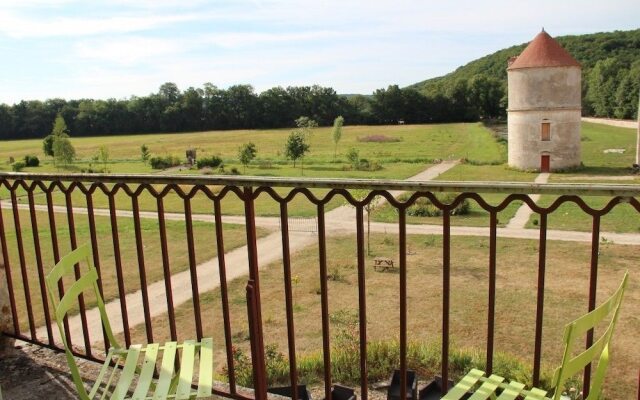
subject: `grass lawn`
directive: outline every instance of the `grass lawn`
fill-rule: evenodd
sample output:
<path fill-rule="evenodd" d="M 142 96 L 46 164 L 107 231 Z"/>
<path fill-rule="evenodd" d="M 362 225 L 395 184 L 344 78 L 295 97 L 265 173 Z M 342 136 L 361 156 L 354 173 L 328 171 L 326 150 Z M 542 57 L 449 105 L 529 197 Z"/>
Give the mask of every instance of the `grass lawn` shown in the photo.
<path fill-rule="evenodd" d="M 495 350 L 529 364 L 533 361 L 537 276 L 537 241 L 510 239 L 498 239 Z M 548 246 L 543 343 L 543 363 L 546 373 L 551 372 L 561 358 L 563 326 L 585 312 L 587 307 L 590 249 L 587 243 L 549 242 Z M 451 338 L 455 347 L 472 348 L 483 354 L 486 344 L 488 272 L 488 239 L 476 237 L 453 237 L 451 263 Z M 637 389 L 637 371 L 627 367 L 637 361 L 640 351 L 636 338 L 640 323 L 636 317 L 640 304 L 638 274 L 634 268 L 640 261 L 640 254 L 634 246 L 607 244 L 601 249 L 598 294 L 599 302 L 616 289 L 626 269 L 632 273 L 613 346 L 607 394 L 608 398 L 631 398 Z M 408 256 L 408 337 L 410 341 L 433 344 L 441 339 L 442 290 L 441 285 L 442 239 L 438 236 L 410 235 L 407 240 L 412 253 Z M 322 348 L 319 286 L 318 248 L 312 246 L 292 255 L 292 266 L 296 349 L 301 361 L 322 359 L 317 355 Z M 398 274 L 373 271 L 372 256 L 386 256 L 397 260 L 397 239 L 395 235 L 373 234 L 372 239 L 372 254 L 366 261 L 368 340 L 373 343 L 398 340 L 399 323 Z M 342 318 L 355 318 L 358 306 L 358 293 L 355 238 L 351 236 L 328 237 L 327 246 L 329 278 L 329 303 L 332 343 L 337 343 Z M 265 344 L 275 346 L 287 356 L 287 340 L 282 263 L 265 266 L 260 275 Z M 229 283 L 229 293 L 234 347 L 248 351 L 248 330 L 245 296 L 246 279 L 241 278 Z M 214 336 L 219 374 L 225 364 L 220 292 L 215 290 L 202 297 L 205 334 Z M 194 337 L 193 305 L 185 304 L 177 309 L 179 337 Z M 300 377 L 302 381 L 315 382 L 321 381 L 322 363 L 312 373 Z M 154 332 L 168 331 L 166 316 L 153 319 Z M 391 371 L 380 371 L 372 365 L 371 381 L 386 379 Z M 457 377 L 470 364 L 468 360 L 450 365 Z M 138 326 L 132 332 L 137 341 L 145 341 L 144 326 Z M 438 368 L 437 364 L 425 369 L 431 372 Z M 342 382 L 353 385 L 357 382 Z"/>
<path fill-rule="evenodd" d="M 499 165 L 481 165 L 461 164 L 440 175 L 436 180 L 449 181 L 479 181 L 491 179 L 498 181 L 521 182 L 532 182 L 537 175 L 533 173 L 522 172 L 510 169 L 505 164 Z M 470 208 L 468 214 L 452 216 L 451 223 L 457 226 L 489 226 L 489 214 L 475 200 L 469 200 Z M 372 213 L 372 220 L 382 222 L 397 222 L 397 212 L 395 208 L 386 203 Z M 498 214 L 499 226 L 505 226 L 523 202 L 516 201 L 511 203 L 507 208 Z M 442 224 L 442 217 L 424 217 L 407 215 L 407 222 L 415 224 Z M 481 195 L 485 201 L 494 206 L 500 204 L 507 195 L 486 193 Z"/>
<path fill-rule="evenodd" d="M 568 201 L 548 216 L 548 229 L 591 231 L 593 218 L 587 214 L 576 204 Z M 623 233 L 640 233 L 640 212 L 626 202 L 617 206 L 607 214 L 601 218 L 601 231 Z M 602 196 L 586 196 L 581 198 L 592 208 L 598 210 L 602 209 L 611 201 L 612 197 Z M 584 180 L 585 183 L 594 184 L 639 184 L 640 180 L 636 178 L 632 181 L 604 180 Z M 543 206 L 550 206 L 555 200 L 557 196 L 543 195 L 538 203 Z M 549 182 L 560 183 L 566 183 L 566 177 L 562 174 L 552 174 Z M 539 218 L 539 214 L 533 214 L 525 226 L 529 228 L 535 228 Z M 570 183 L 576 183 L 580 181 L 580 175 L 573 175 Z"/>
<path fill-rule="evenodd" d="M 578 172 L 586 174 L 605 175 L 622 175 L 629 174 L 630 167 L 635 161 L 635 129 L 624 128 L 592 123 L 582 122 L 582 158 L 584 165 L 584 169 Z M 610 153 L 603 153 L 608 149 L 624 149 L 624 154 Z"/>
<path fill-rule="evenodd" d="M 405 178 L 412 176 L 431 166 L 431 164 L 417 163 L 393 163 L 381 170 L 372 172 L 343 170 L 341 164 L 312 164 L 305 171 L 305 177 L 327 177 L 384 179 Z M 317 208 L 302 195 L 298 195 L 289 206 L 290 214 L 294 216 L 314 216 Z M 256 200 L 256 214 L 261 215 L 279 215 L 279 206 L 268 194 L 263 194 Z M 292 176 L 300 171 L 284 166 L 274 166 L 274 169 L 267 170 L 256 168 L 248 168 L 247 173 L 252 175 L 261 176 Z M 235 194 L 231 193 L 221 202 L 224 215 L 243 215 L 245 206 L 237 198 Z M 212 213 L 212 202 L 200 192 L 192 201 L 191 207 L 194 213 Z M 171 191 L 164 201 L 164 207 L 167 212 L 184 212 L 184 200 Z M 146 191 L 141 194 L 139 201 L 140 209 L 146 211 L 155 211 L 157 207 L 157 200 Z M 117 209 L 132 210 L 131 198 L 121 190 L 116 197 Z M 95 208 L 108 208 L 108 199 L 101 190 L 97 190 L 93 198 Z M 85 195 L 80 191 L 76 189 L 72 195 L 73 204 L 80 207 L 86 207 Z M 64 196 L 60 191 L 56 191 L 53 197 L 55 205 L 66 205 Z M 44 193 L 36 191 L 35 202 L 44 205 L 46 201 Z M 0 199 L 9 199 L 10 193 L 3 185 L 0 189 Z M 327 204 L 327 210 L 334 208 L 343 203 L 341 199 L 337 199 Z M 17 192 L 21 202 L 27 202 L 26 191 L 20 188 Z M 315 189 L 311 191 L 318 197 L 324 196 L 328 190 Z M 276 189 L 282 196 L 286 196 L 290 189 Z M 191 188 L 184 185 L 183 190 L 187 193 Z M 156 190 L 161 191 L 164 187 L 157 185 Z M 197 171 L 187 171 L 183 173 L 197 173 Z M 217 192 L 220 188 L 212 188 Z"/>
<path fill-rule="evenodd" d="M 113 244 L 109 217 L 96 216 L 96 221 L 104 294 L 105 300 L 110 300 L 118 296 Z M 118 218 L 118 229 L 125 288 L 127 294 L 140 289 L 140 284 L 133 218 Z M 37 327 L 43 325 L 42 297 L 40 291 L 30 218 L 28 211 L 19 211 L 31 297 L 31 302 Z M 2 210 L 4 219 L 6 236 L 21 330 L 28 331 L 28 323 L 15 229 L 11 210 Z M 163 279 L 163 271 L 157 220 L 141 218 L 141 228 L 143 239 L 147 281 L 151 283 Z M 168 252 L 170 259 L 170 267 L 172 274 L 188 268 L 188 256 L 184 221 L 172 221 L 166 220 Z M 215 244 L 215 224 L 194 221 L 193 224 L 197 263 L 216 257 L 217 251 Z M 36 212 L 44 272 L 49 272 L 54 264 L 52 245 L 47 213 Z M 227 251 L 244 245 L 246 241 L 244 226 L 224 224 L 224 240 Z M 70 251 L 69 230 L 65 214 L 55 214 L 58 239 L 61 256 Z M 75 215 L 75 221 L 77 240 L 78 244 L 90 243 L 88 218 L 84 215 Z M 264 229 L 258 229 L 259 237 L 267 233 Z"/>
<path fill-rule="evenodd" d="M 338 159 L 344 159 L 349 148 L 354 147 L 358 149 L 361 157 L 384 164 L 397 162 L 449 158 L 466 158 L 479 162 L 489 162 L 505 159 L 505 148 L 494 140 L 491 132 L 478 123 L 451 124 L 372 126 L 345 126 L 338 150 Z M 251 141 L 257 145 L 257 162 L 264 161 L 280 164 L 285 162 L 284 144 L 291 129 L 270 130 L 245 130 L 201 132 L 177 134 L 156 134 L 75 138 L 71 139 L 79 159 L 90 160 L 100 146 L 108 146 L 110 159 L 132 162 L 139 160 L 141 144 L 147 144 L 152 155 L 174 155 L 184 159 L 186 148 L 197 148 L 199 157 L 218 154 L 227 162 L 236 163 L 239 145 Z M 331 127 L 315 129 L 309 140 L 311 150 L 304 161 L 310 164 L 318 163 L 325 164 L 334 161 L 334 145 L 331 139 Z M 0 150 L 0 160 L 6 161 L 11 157 L 18 160 L 31 153 L 43 159 L 41 139 L 5 141 Z M 399 140 L 395 142 L 362 142 L 357 139 L 371 135 L 382 135 Z M 143 172 L 149 169 L 140 162 L 118 168 L 122 172 Z M 51 163 L 32 171 L 53 170 Z M 116 172 L 110 163 L 109 169 Z M 11 168 L 5 164 L 2 168 Z"/>

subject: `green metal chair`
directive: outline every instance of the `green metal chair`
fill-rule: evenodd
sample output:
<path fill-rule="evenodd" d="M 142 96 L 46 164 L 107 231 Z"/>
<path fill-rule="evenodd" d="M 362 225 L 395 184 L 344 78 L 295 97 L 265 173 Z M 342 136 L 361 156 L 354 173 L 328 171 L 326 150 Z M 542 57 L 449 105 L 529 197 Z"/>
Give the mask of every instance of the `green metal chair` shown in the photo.
<path fill-rule="evenodd" d="M 525 390 L 525 385 L 514 381 L 504 384 L 505 378 L 494 374 L 486 378 L 484 371 L 473 369 L 441 399 L 446 400 L 458 400 L 464 397 L 467 393 L 476 388 L 475 392 L 468 399 L 473 400 L 482 400 L 490 398 L 500 400 L 511 400 L 523 398 L 527 400 L 557 400 L 561 399 L 563 387 L 566 381 L 580 372 L 590 363 L 598 359 L 597 368 L 592 378 L 588 396 L 586 400 L 598 400 L 602 392 L 604 379 L 609 361 L 609 347 L 615 325 L 617 321 L 620 307 L 628 278 L 628 271 L 624 276 L 622 283 L 613 295 L 605 302 L 594 310 L 570 323 L 565 326 L 564 337 L 565 348 L 561 366 L 555 370 L 552 380 L 552 387 L 555 391 L 552 397 L 547 397 L 547 391 L 536 388 Z M 581 346 L 585 334 L 608 316 L 612 316 L 607 329 L 589 348 L 574 357 L 573 352 L 577 345 Z"/>
<path fill-rule="evenodd" d="M 86 400 L 91 399 L 192 399 L 211 396 L 213 379 L 213 354 L 211 338 L 203 338 L 201 342 L 189 340 L 182 343 L 170 342 L 164 344 L 132 345 L 127 349 L 119 345 L 113 334 L 97 284 L 98 276 L 92 260 L 92 253 L 90 245 L 83 245 L 61 259 L 46 278 L 46 283 L 60 333 L 65 349 L 68 364 L 80 399 Z M 87 392 L 63 328 L 63 318 L 77 302 L 80 294 L 92 291 L 95 295 L 104 330 L 111 346 L 101 369 L 91 389 Z M 65 277 L 69 277 L 76 280 L 69 286 L 61 300 L 58 294 L 58 282 Z M 77 281 L 74 276 L 74 268 L 76 264 L 88 266 Z M 192 383 L 193 375 L 197 358 L 199 358 L 198 379 L 197 389 Z M 181 349 L 179 370 L 174 369 L 176 357 Z M 159 376 L 155 378 L 156 363 L 160 361 Z"/>

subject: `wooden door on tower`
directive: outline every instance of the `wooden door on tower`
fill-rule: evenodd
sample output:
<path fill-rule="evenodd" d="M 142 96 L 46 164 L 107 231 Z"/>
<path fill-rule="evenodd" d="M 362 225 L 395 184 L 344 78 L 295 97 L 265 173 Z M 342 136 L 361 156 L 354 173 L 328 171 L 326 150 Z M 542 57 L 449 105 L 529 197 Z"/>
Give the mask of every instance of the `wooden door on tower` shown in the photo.
<path fill-rule="evenodd" d="M 540 171 L 543 172 L 550 172 L 550 155 L 541 155 L 541 162 Z"/>

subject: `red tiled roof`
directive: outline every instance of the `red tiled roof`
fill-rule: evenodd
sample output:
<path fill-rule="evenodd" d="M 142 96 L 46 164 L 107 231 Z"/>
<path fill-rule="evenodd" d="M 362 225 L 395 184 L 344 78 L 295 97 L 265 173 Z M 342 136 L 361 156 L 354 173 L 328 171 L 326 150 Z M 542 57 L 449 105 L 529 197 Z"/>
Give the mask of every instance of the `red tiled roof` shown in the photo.
<path fill-rule="evenodd" d="M 529 44 L 513 63 L 508 66 L 509 70 L 522 68 L 545 67 L 576 66 L 580 67 L 580 65 L 559 43 L 543 30 L 529 43 Z"/>

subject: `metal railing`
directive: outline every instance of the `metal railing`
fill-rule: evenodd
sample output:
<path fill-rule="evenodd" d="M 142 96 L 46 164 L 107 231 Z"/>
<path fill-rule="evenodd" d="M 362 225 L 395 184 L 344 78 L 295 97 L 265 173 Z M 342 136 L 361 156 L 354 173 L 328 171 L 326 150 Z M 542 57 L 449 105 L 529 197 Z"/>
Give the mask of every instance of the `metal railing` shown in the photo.
<path fill-rule="evenodd" d="M 198 339 L 208 334 L 203 328 L 197 256 L 194 240 L 194 218 L 216 223 L 209 242 L 216 245 L 228 376 L 228 390 L 217 390 L 218 395 L 241 399 L 249 397 L 239 391 L 235 373 L 225 246 L 223 199 L 233 197 L 242 204 L 248 266 L 247 311 L 256 398 L 265 399 L 267 387 L 259 270 L 256 200 L 262 195 L 277 204 L 282 256 L 288 354 L 291 386 L 296 389 L 298 380 L 290 247 L 290 204 L 297 195 L 305 196 L 315 209 L 318 252 L 325 396 L 331 398 L 331 349 L 327 255 L 327 209 L 330 202 L 340 197 L 355 209 L 355 227 L 359 332 L 360 388 L 362 399 L 368 399 L 367 328 L 367 282 L 365 270 L 365 209 L 378 195 L 397 210 L 399 273 L 399 339 L 401 380 L 401 399 L 406 397 L 407 343 L 407 211 L 419 198 L 425 198 L 442 211 L 442 290 L 441 375 L 445 383 L 449 376 L 451 283 L 452 228 L 451 211 L 465 199 L 475 201 L 489 216 L 488 279 L 486 337 L 486 370 L 491 373 L 494 361 L 498 214 L 514 202 L 525 202 L 539 217 L 537 288 L 532 382 L 536 385 L 540 382 L 545 291 L 545 272 L 547 252 L 548 216 L 565 203 L 574 203 L 591 218 L 591 241 L 590 280 L 587 309 L 592 310 L 596 304 L 601 218 L 618 205 L 628 203 L 640 214 L 640 187 L 636 185 L 541 184 L 482 182 L 426 182 L 197 176 L 0 173 L 0 261 L 5 265 L 14 330 L 5 334 L 61 351 L 54 333 L 43 278 L 50 266 L 43 258 L 44 239 L 39 235 L 39 213 L 45 213 L 54 263 L 61 258 L 61 241 L 68 240 L 70 249 L 78 246 L 77 215 L 86 215 L 88 220 L 88 238 L 94 250 L 94 262 L 101 278 L 100 291 L 106 271 L 99 253 L 107 244 L 112 247 L 120 315 L 110 316 L 121 320 L 125 345 L 131 345 L 131 328 L 125 279 L 119 225 L 124 216 L 133 220 L 136 259 L 146 338 L 151 343 L 155 338 L 149 294 L 148 266 L 141 224 L 143 218 L 156 218 L 170 340 L 177 340 L 181 334 L 177 325 L 167 223 L 170 212 L 183 216 L 195 332 Z M 82 343 L 82 348 L 76 348 L 78 356 L 94 360 L 102 360 L 89 334 L 88 306 L 81 300 L 79 310 L 82 338 L 66 319 L 64 324 L 66 335 L 72 343 Z M 111 230 L 110 243 L 99 242 L 96 215 L 108 217 Z M 610 199 L 602 209 L 591 208 L 580 196 L 606 196 Z M 551 205 L 543 207 L 532 201 L 528 194 L 547 194 L 557 196 Z M 499 205 L 490 205 L 479 193 L 498 193 L 506 195 Z M 182 203 L 182 210 L 166 210 L 165 199 L 177 195 Z M 451 203 L 443 203 L 435 196 L 437 192 L 460 192 Z M 140 201 L 145 196 L 153 198 L 155 211 L 142 210 Z M 21 281 L 25 309 L 19 309 L 15 280 Z M 209 203 L 209 213 L 193 212 L 195 200 Z M 9 221 L 13 225 L 16 247 L 10 249 L 7 239 Z M 407 191 L 410 197 L 403 201 L 393 198 L 390 191 Z M 355 199 L 350 191 L 356 189 L 370 191 L 365 198 Z M 28 265 L 26 252 L 33 245 L 35 265 Z M 584 372 L 584 387 L 589 387 L 590 367 Z M 43 323 L 38 324 L 34 307 L 38 303 Z M 23 236 L 24 225 L 30 226 L 31 238 Z M 128 199 L 130 211 L 122 210 L 122 199 Z M 63 228 L 56 218 L 58 214 L 66 217 Z M 354 222 L 340 221 L 344 230 Z M 594 340 L 592 331 L 587 337 L 587 346 Z M 106 208 L 95 206 L 97 197 Z M 323 190 L 323 196 L 316 195 L 315 189 Z M 38 329 L 46 333 L 44 338 L 37 333 Z M 32 279 L 34 267 L 38 280 Z"/>

